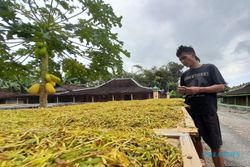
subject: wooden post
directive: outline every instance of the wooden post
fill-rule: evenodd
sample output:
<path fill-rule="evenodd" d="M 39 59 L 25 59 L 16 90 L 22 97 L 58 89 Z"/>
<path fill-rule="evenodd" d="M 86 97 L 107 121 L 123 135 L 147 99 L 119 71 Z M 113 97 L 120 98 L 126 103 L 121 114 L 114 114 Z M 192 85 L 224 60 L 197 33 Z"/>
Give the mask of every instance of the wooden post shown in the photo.
<path fill-rule="evenodd" d="M 249 105 L 248 100 L 248 94 L 246 97 L 246 106 L 248 106 Z"/>
<path fill-rule="evenodd" d="M 131 100 L 133 100 L 133 94 L 131 94 Z"/>
<path fill-rule="evenodd" d="M 191 128 L 196 128 L 196 127 L 191 117 L 186 110 L 185 107 L 182 107 L 182 111 L 184 112 L 184 127 Z"/>
<path fill-rule="evenodd" d="M 75 103 L 75 96 L 73 96 L 73 103 Z"/>
<path fill-rule="evenodd" d="M 192 141 L 189 135 L 188 134 L 184 134 L 180 136 L 180 142 L 182 150 L 183 161 L 184 163 L 184 167 L 202 167 L 202 165 L 199 157 L 196 151 Z"/>
<path fill-rule="evenodd" d="M 56 102 L 59 103 L 59 100 L 57 95 L 56 98 Z"/>
<path fill-rule="evenodd" d="M 159 94 L 158 90 L 154 90 L 153 95 L 153 99 L 158 99 L 159 98 Z"/>
<path fill-rule="evenodd" d="M 113 93 L 112 96 L 112 101 L 116 100 L 115 99 Z"/>
<path fill-rule="evenodd" d="M 94 102 L 94 96 L 92 96 L 92 102 Z"/>
<path fill-rule="evenodd" d="M 197 128 L 193 127 L 195 128 L 189 127 L 191 128 L 176 127 L 178 128 L 159 129 L 153 129 L 156 134 L 159 135 L 166 135 L 166 134 L 170 137 L 174 137 L 172 138 L 179 137 L 180 135 L 180 133 L 186 133 L 192 136 L 196 136 L 198 135 L 198 131 Z"/>

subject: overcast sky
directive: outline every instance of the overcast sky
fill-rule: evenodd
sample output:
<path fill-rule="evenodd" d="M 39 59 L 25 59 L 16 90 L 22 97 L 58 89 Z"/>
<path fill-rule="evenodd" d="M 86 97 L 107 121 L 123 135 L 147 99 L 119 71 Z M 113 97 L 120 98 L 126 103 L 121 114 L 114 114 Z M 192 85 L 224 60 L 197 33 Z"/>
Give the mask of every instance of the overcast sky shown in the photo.
<path fill-rule="evenodd" d="M 131 52 L 131 58 L 124 60 L 124 66 L 127 71 L 131 71 L 133 65 L 138 64 L 146 68 L 164 65 L 171 61 L 180 63 L 175 55 L 177 47 L 182 44 L 193 46 L 202 63 L 211 63 L 216 65 L 221 72 L 229 86 L 233 86 L 250 81 L 250 8 L 250 0 L 183 0 L 179 1 L 173 0 L 103 0 L 111 5 L 118 16 L 124 16 L 122 21 L 123 27 L 114 31 L 118 32 L 120 40 L 125 42 L 124 47 Z"/>

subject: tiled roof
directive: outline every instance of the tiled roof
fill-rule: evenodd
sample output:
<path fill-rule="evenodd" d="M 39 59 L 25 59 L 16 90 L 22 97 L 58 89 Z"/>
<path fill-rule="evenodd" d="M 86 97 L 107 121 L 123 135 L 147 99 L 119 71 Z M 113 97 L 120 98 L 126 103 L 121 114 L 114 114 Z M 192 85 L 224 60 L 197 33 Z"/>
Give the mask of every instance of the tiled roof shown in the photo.
<path fill-rule="evenodd" d="M 222 95 L 222 96 L 233 95 L 246 95 L 246 94 L 250 95 L 250 84 L 248 84 L 243 87 L 236 90 L 230 91 L 227 92 Z"/>
<path fill-rule="evenodd" d="M 83 95 L 81 94 L 90 95 L 97 95 L 112 94 L 131 93 L 149 93 L 154 92 L 152 88 L 142 86 L 135 81 L 135 80 L 129 78 L 124 79 L 123 78 L 119 79 L 114 79 L 109 81 L 102 85 L 96 87 L 84 88 L 83 86 L 75 85 L 65 85 L 61 87 L 56 88 L 57 92 L 55 94 L 51 94 L 48 96 L 65 95 Z M 27 93 L 23 94 L 18 94 L 13 92 L 1 91 L 0 89 L 0 98 L 19 97 L 36 96 L 40 96 L 38 95 L 32 95 Z"/>
<path fill-rule="evenodd" d="M 121 78 L 123 79 L 115 79 L 111 80 L 104 84 L 96 87 L 91 88 L 87 88 L 80 90 L 73 91 L 71 92 L 65 93 L 65 95 L 78 95 L 85 94 L 90 95 L 102 94 L 106 94 L 125 93 L 137 93 L 146 92 L 150 92 L 154 91 L 152 89 L 148 87 L 144 87 L 137 83 L 135 80 L 131 79 L 125 79 Z"/>
<path fill-rule="evenodd" d="M 56 90 L 58 92 L 63 92 L 76 90 L 80 89 L 84 89 L 85 87 L 80 85 L 68 84 L 66 85 L 61 86 L 63 87 L 57 87 Z"/>
<path fill-rule="evenodd" d="M 19 95 L 19 93 L 13 92 L 7 91 L 9 90 L 0 89 L 0 98 L 4 98 L 17 97 L 15 96 Z"/>

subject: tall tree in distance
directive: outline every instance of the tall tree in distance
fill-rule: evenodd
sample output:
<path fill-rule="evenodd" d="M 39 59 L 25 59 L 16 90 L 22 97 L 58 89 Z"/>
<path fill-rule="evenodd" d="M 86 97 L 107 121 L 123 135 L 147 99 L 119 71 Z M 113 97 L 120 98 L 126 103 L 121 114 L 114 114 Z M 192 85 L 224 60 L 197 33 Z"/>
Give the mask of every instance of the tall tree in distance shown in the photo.
<path fill-rule="evenodd" d="M 83 64 L 72 59 L 64 59 L 62 63 L 62 69 L 65 74 L 64 80 L 65 78 L 65 83 L 72 84 L 84 84 L 88 81 L 86 76 L 88 76 L 87 71 L 84 65 Z"/>
<path fill-rule="evenodd" d="M 129 57 L 130 53 L 123 48 L 123 42 L 119 40 L 116 33 L 111 32 L 112 27 L 121 27 L 121 18 L 115 15 L 111 6 L 103 2 L 103 0 L 16 0 L 0 0 L 0 31 L 0 54 L 6 56 L 5 62 L 14 62 L 18 65 L 22 66 L 29 63 L 39 66 L 40 76 L 40 107 L 47 107 L 47 93 L 45 90 L 45 77 L 47 73 L 51 72 L 48 65 L 53 61 L 60 64 L 65 58 L 72 61 L 66 65 L 75 65 L 79 61 L 85 60 L 87 65 L 81 66 L 83 72 L 89 77 L 93 79 L 104 78 L 111 74 L 118 74 L 122 73 L 122 55 Z"/>
<path fill-rule="evenodd" d="M 182 73 L 183 65 L 174 62 L 170 62 L 166 65 L 164 65 L 160 67 L 155 66 L 149 69 L 147 69 L 139 65 L 135 65 L 132 67 L 136 68 L 130 73 L 126 72 L 125 71 L 122 77 L 127 77 L 135 79 L 140 84 L 148 87 L 152 87 L 156 86 L 162 90 L 169 91 L 176 90 L 178 85 L 178 80 L 179 80 Z"/>

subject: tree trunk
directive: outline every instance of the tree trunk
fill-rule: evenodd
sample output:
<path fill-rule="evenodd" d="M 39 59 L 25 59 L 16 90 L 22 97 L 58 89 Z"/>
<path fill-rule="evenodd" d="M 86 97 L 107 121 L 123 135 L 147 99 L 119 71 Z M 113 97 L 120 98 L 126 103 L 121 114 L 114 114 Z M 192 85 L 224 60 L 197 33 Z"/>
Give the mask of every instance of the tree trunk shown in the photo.
<path fill-rule="evenodd" d="M 42 57 L 41 72 L 41 77 L 42 81 L 41 79 L 40 92 L 40 96 L 39 100 L 40 104 L 40 107 L 45 108 L 47 107 L 48 99 L 48 95 L 46 91 L 45 86 L 46 82 L 45 77 L 48 72 L 48 54 L 47 52 L 43 58 Z"/>

